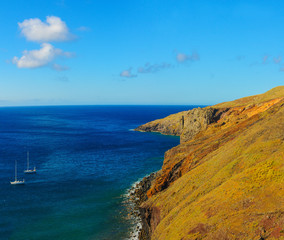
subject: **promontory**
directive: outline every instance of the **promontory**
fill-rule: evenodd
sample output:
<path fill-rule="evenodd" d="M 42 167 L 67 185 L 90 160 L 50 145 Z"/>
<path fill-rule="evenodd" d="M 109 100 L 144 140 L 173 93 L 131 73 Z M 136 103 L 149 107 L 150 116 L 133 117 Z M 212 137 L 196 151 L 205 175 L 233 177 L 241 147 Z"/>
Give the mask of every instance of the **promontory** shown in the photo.
<path fill-rule="evenodd" d="M 263 94 L 243 98 L 236 100 L 202 108 L 197 108 L 171 115 L 165 118 L 150 122 L 138 127 L 136 131 L 155 132 L 180 136 L 180 144 L 165 153 L 162 169 L 156 173 L 156 176 L 147 189 L 144 200 L 139 207 L 143 221 L 143 228 L 140 234 L 140 239 L 167 240 L 197 240 L 201 239 L 212 240 L 243 240 L 284 239 L 284 86 L 279 86 Z"/>

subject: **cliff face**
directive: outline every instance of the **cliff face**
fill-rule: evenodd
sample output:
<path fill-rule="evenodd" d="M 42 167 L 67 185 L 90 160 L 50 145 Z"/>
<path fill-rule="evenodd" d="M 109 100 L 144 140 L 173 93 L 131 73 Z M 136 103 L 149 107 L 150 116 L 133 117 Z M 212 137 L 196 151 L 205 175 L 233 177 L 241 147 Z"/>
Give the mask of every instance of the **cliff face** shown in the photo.
<path fill-rule="evenodd" d="M 163 119 L 156 120 L 148 123 L 135 129 L 138 131 L 154 132 L 158 132 L 169 135 L 176 135 L 181 137 L 181 143 L 191 139 L 198 133 L 206 129 L 208 125 L 217 121 L 222 115 L 224 113 L 228 110 L 227 108 L 219 109 L 209 107 L 205 108 L 196 108 L 192 110 L 179 113 L 171 115 Z"/>
<path fill-rule="evenodd" d="M 149 199 L 141 205 L 141 212 L 145 215 L 144 219 L 148 222 L 148 232 L 152 239 L 268 239 L 284 239 L 284 97 L 284 87 L 279 87 L 264 94 L 238 100 L 201 109 L 196 109 L 172 115 L 164 119 L 154 121 L 141 126 L 136 130 L 149 131 L 159 131 L 165 134 L 172 134 L 181 136 L 181 144 L 165 153 L 165 157 L 162 169 L 147 193 Z"/>

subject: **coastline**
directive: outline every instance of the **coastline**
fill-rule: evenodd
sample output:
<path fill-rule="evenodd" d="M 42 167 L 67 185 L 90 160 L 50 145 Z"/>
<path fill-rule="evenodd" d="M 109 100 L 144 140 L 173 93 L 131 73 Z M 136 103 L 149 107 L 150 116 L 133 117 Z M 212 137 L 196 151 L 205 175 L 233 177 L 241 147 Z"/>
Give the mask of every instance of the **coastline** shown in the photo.
<path fill-rule="evenodd" d="M 144 210 L 140 208 L 140 205 L 148 199 L 147 195 L 147 191 L 151 188 L 152 183 L 156 178 L 158 174 L 158 172 L 154 172 L 150 174 L 145 176 L 142 180 L 135 182 L 130 189 L 129 189 L 127 194 L 128 200 L 130 204 L 130 214 L 129 212 L 130 218 L 134 219 L 134 226 L 131 231 L 129 239 L 132 240 L 148 240 L 150 239 L 150 235 L 148 225 L 146 221 Z"/>
<path fill-rule="evenodd" d="M 137 234 L 139 240 L 150 240 L 152 235 L 155 239 L 253 239 L 280 238 L 284 236 L 283 221 L 284 221 L 283 208 L 279 203 L 283 202 L 283 188 L 280 180 L 283 175 L 283 158 L 284 88 L 282 86 L 259 95 L 235 100 L 231 102 L 223 103 L 204 109 L 193 109 L 184 114 L 179 113 L 141 125 L 134 130 L 142 132 L 157 132 L 172 135 L 180 135 L 181 144 L 165 152 L 162 169 L 156 173 L 156 180 L 144 178 L 140 183 L 136 184 L 132 195 L 138 211 L 140 220 L 140 228 Z"/>

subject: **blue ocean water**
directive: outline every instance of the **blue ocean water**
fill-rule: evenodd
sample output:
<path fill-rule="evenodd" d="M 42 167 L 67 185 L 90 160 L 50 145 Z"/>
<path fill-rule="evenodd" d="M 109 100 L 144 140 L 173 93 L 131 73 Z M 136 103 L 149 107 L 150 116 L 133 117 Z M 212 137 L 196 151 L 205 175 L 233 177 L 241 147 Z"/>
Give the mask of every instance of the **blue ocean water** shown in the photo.
<path fill-rule="evenodd" d="M 130 131 L 141 124 L 181 111 L 191 109 L 195 106 L 51 106 L 47 107 L 14 107 L 0 108 L 0 239 L 31 240 L 74 240 L 127 239 L 131 225 L 124 203 L 125 193 L 132 183 L 146 175 L 161 168 L 164 152 L 179 143 L 179 138 L 153 133 L 145 133 Z M 9 182 L 14 179 L 14 165 L 17 159 L 19 179 L 25 177 L 26 185 L 11 186 Z M 37 166 L 37 173 L 33 175 L 24 175 L 23 171 L 26 167 L 26 151 L 30 152 L 30 166 Z"/>

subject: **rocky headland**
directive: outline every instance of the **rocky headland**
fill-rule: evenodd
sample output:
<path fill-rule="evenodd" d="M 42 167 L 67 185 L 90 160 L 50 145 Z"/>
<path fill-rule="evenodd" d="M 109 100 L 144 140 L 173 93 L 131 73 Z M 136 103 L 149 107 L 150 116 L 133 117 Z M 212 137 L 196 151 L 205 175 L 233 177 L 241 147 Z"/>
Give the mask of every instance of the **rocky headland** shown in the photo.
<path fill-rule="evenodd" d="M 180 136 L 180 144 L 165 153 L 164 162 L 161 170 L 152 176 L 150 180 L 145 179 L 135 196 L 140 200 L 136 202 L 142 218 L 142 229 L 139 234 L 140 239 L 180 240 L 203 239 L 213 240 L 238 239 L 284 239 L 284 86 L 280 86 L 262 94 L 203 108 L 198 108 L 171 115 L 165 118 L 150 122 L 138 127 L 136 131 L 157 132 L 165 134 Z"/>

